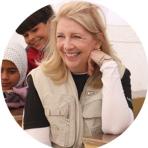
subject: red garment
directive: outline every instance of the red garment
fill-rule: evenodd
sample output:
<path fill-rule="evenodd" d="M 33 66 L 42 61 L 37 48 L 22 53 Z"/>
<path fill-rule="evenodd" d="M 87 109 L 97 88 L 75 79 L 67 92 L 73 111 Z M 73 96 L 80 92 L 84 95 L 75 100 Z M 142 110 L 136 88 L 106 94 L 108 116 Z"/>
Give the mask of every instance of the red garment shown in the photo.
<path fill-rule="evenodd" d="M 30 47 L 28 47 L 27 50 L 28 66 L 28 72 L 30 72 L 30 71 L 38 66 L 37 63 L 38 62 L 40 62 L 43 57 L 43 51 L 40 51 L 34 48 Z"/>

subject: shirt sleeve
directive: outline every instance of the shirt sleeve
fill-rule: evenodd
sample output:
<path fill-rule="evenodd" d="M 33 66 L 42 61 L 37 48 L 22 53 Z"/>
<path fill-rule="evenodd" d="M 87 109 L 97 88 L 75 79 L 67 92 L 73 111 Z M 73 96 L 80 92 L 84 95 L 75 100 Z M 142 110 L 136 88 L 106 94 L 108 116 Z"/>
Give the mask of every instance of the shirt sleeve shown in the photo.
<path fill-rule="evenodd" d="M 134 118 L 132 110 L 129 107 L 125 97 L 124 91 L 122 85 L 120 76 L 117 63 L 114 61 L 108 61 L 101 66 L 102 78 L 103 85 L 102 92 L 102 129 L 104 133 L 113 134 L 120 134 L 127 129 L 129 125 L 133 122 Z"/>
<path fill-rule="evenodd" d="M 45 115 L 44 110 L 44 109 L 41 102 L 38 94 L 35 88 L 32 77 L 30 76 L 32 75 L 29 75 L 27 80 L 28 86 L 28 90 L 25 106 L 24 112 L 23 127 L 25 129 L 37 128 L 44 127 L 48 127 L 49 125 L 49 123 Z"/>

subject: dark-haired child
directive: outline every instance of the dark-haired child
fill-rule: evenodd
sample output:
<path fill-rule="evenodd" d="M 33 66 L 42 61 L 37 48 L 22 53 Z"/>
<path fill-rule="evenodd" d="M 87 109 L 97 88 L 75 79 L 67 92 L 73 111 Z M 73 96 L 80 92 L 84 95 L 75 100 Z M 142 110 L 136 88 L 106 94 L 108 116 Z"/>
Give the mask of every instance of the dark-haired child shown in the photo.
<path fill-rule="evenodd" d="M 28 66 L 28 72 L 34 68 L 37 67 L 37 62 L 40 62 L 43 57 L 46 45 L 48 44 L 49 40 L 50 22 L 54 15 L 54 12 L 51 6 L 49 5 L 46 6 L 38 10 L 31 15 L 20 24 L 16 30 L 17 33 L 23 35 L 26 43 L 27 43 L 28 46 L 26 50 L 27 50 Z"/>

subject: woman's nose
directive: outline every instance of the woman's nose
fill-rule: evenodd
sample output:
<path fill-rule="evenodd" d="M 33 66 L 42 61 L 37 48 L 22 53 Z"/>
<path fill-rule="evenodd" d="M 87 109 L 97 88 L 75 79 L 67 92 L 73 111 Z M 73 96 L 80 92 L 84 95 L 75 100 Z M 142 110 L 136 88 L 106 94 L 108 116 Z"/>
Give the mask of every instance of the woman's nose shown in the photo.
<path fill-rule="evenodd" d="M 64 49 L 67 50 L 72 49 L 74 46 L 71 40 L 69 39 L 65 39 L 64 44 Z"/>

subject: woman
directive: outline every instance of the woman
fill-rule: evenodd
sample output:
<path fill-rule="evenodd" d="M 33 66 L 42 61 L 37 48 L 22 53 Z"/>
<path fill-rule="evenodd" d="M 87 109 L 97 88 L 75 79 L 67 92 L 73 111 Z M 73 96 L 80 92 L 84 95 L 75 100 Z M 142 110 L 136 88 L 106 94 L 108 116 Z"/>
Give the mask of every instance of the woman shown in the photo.
<path fill-rule="evenodd" d="M 49 55 L 45 59 L 38 68 L 33 70 L 30 74 L 28 78 L 29 91 L 24 116 L 24 129 L 30 134 L 42 142 L 50 145 L 50 141 L 53 147 L 72 147 L 76 148 L 83 147 L 83 137 L 97 137 L 100 133 L 117 134 L 121 133 L 133 122 L 133 114 L 131 108 L 131 104 L 128 105 L 126 97 L 131 98 L 130 77 L 129 71 L 123 67 L 119 59 L 114 55 L 106 36 L 105 31 L 105 25 L 103 21 L 101 9 L 95 5 L 88 2 L 69 2 L 61 7 L 52 23 L 51 30 Z"/>

